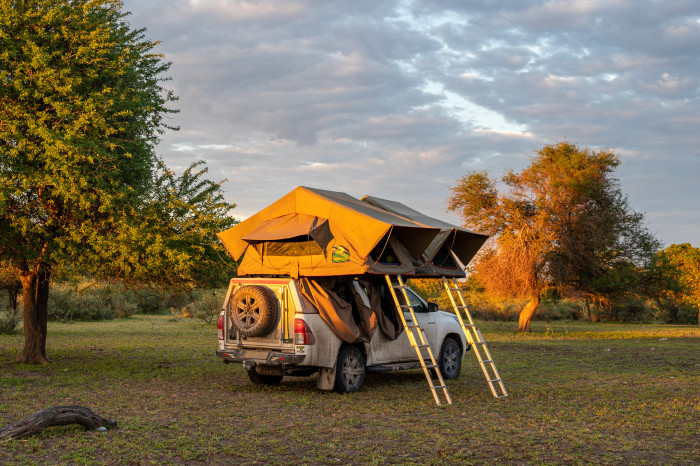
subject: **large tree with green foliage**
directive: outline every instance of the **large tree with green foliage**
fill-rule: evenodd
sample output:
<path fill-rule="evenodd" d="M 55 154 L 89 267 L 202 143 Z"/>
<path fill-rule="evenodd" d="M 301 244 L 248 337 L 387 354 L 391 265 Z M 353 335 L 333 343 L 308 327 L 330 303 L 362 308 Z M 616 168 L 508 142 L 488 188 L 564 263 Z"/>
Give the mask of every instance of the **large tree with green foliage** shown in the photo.
<path fill-rule="evenodd" d="M 539 305 L 541 292 L 547 286 L 556 285 L 561 291 L 585 296 L 588 300 L 609 298 L 629 287 L 636 279 L 636 271 L 653 255 L 659 244 L 644 226 L 642 214 L 633 211 L 612 174 L 620 161 L 613 152 L 584 149 L 566 142 L 543 147 L 532 159 L 529 166 L 520 172 L 509 171 L 501 178 L 506 189 L 499 192 L 496 182 L 485 172 L 472 172 L 463 177 L 452 189 L 448 208 L 461 214 L 466 226 L 496 236 L 492 246 L 475 265 L 476 273 L 488 292 L 499 295 L 524 298 L 530 300 L 520 313 L 519 331 L 529 331 L 530 321 Z"/>
<path fill-rule="evenodd" d="M 153 51 L 156 43 L 145 39 L 143 30 L 131 30 L 120 2 L 116 0 L 0 0 L 0 255 L 18 269 L 23 289 L 25 346 L 20 360 L 29 363 L 46 363 L 47 304 L 50 278 L 58 270 L 106 274 L 126 280 L 157 279 L 164 284 L 189 281 L 202 250 L 213 251 L 213 238 L 202 239 L 200 220 L 210 219 L 202 211 L 214 205 L 216 220 L 223 228 L 233 221 L 221 213 L 232 207 L 221 200 L 217 185 L 201 179 L 201 173 L 188 172 L 183 176 L 196 184 L 170 185 L 184 180 L 161 166 L 153 150 L 167 126 L 165 118 L 173 111 L 167 105 L 176 98 L 163 87 L 163 75 L 171 66 Z M 180 185 L 194 196 L 197 205 L 175 198 Z"/>

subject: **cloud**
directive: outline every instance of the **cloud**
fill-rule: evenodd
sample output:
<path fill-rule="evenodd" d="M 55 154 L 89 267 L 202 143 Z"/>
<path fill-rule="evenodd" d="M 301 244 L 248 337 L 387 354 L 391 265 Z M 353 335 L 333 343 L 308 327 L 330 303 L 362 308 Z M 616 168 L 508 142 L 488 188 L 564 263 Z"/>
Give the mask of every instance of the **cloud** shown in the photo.
<path fill-rule="evenodd" d="M 159 50 L 173 63 L 170 73 L 181 113 L 172 117 L 182 131 L 166 134 L 158 149 L 172 167 L 182 169 L 194 160 L 207 159 L 212 175 L 230 180 L 224 186 L 240 217 L 248 216 L 300 184 L 401 200 L 434 216 L 459 221 L 444 211 L 449 186 L 469 170 L 486 169 L 498 176 L 505 168 L 522 169 L 537 148 L 565 139 L 585 146 L 616 149 L 624 160 L 619 175 L 636 208 L 647 212 L 665 242 L 698 241 L 686 236 L 700 228 L 700 221 L 681 214 L 700 210 L 700 189 L 694 179 L 699 170 L 700 26 L 696 4 L 687 1 L 595 0 L 555 1 L 361 0 L 343 3 L 294 0 L 288 2 L 211 0 L 126 0 L 125 9 L 133 12 L 129 20 L 134 27 L 148 27 L 148 36 L 162 41 Z M 653 187 L 641 174 L 653 173 Z"/>

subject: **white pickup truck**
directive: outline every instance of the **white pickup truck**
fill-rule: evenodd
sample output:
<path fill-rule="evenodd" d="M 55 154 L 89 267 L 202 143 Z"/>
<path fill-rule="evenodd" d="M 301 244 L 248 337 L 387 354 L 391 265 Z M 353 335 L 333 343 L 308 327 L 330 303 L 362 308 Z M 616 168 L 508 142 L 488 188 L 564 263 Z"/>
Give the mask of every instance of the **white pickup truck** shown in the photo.
<path fill-rule="evenodd" d="M 309 376 L 319 371 L 317 388 L 327 390 L 334 389 L 339 392 L 354 392 L 360 389 L 367 372 L 387 372 L 421 367 L 415 350 L 409 342 L 405 331 L 392 341 L 378 327 L 368 343 L 346 343 L 336 335 L 307 298 L 301 293 L 298 280 L 287 278 L 236 278 L 231 280 L 217 325 L 219 344 L 216 354 L 226 363 L 241 363 L 254 384 L 279 384 L 284 376 Z M 456 315 L 438 310 L 434 303 L 429 303 L 410 290 L 406 290 L 418 323 L 425 333 L 444 379 L 454 379 L 460 374 L 462 357 L 469 348 Z M 370 301 L 361 287 L 355 279 L 352 284 L 363 300 Z M 397 318 L 395 309 L 387 309 L 386 313 Z M 411 326 L 411 313 L 405 312 L 406 319 Z"/>

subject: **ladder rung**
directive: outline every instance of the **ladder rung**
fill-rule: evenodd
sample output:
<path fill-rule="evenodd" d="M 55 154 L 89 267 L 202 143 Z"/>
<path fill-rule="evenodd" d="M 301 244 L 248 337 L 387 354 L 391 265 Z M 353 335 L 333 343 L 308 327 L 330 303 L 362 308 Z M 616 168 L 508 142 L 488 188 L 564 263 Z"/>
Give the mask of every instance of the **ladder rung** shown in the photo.
<path fill-rule="evenodd" d="M 436 365 L 430 364 L 426 364 L 425 367 L 429 369 L 435 368 L 438 366 Z"/>
<path fill-rule="evenodd" d="M 490 379 L 490 382 L 494 382 L 501 381 L 501 379 L 499 378 L 495 379 Z"/>
<path fill-rule="evenodd" d="M 416 347 L 422 348 L 429 347 L 429 345 L 427 344 L 419 344 L 415 346 L 418 346 Z"/>
<path fill-rule="evenodd" d="M 483 341 L 475 341 L 474 344 L 485 345 L 485 342 Z"/>
<path fill-rule="evenodd" d="M 491 363 L 494 361 L 490 359 L 488 360 L 482 360 L 483 363 Z"/>
<path fill-rule="evenodd" d="M 435 389 L 444 388 L 442 389 L 446 388 L 446 385 L 441 385 L 437 386 L 433 386 L 434 390 Z"/>

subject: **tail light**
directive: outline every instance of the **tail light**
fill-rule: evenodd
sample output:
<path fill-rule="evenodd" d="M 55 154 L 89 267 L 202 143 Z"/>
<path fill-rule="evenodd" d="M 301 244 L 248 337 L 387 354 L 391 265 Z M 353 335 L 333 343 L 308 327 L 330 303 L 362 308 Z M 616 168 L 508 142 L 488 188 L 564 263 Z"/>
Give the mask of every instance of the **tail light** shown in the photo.
<path fill-rule="evenodd" d="M 297 318 L 294 323 L 295 337 L 295 345 L 311 345 L 315 343 L 315 338 L 309 327 L 305 321 Z"/>
<path fill-rule="evenodd" d="M 223 340 L 224 338 L 224 316 L 222 313 L 218 318 L 217 323 L 218 340 Z"/>

